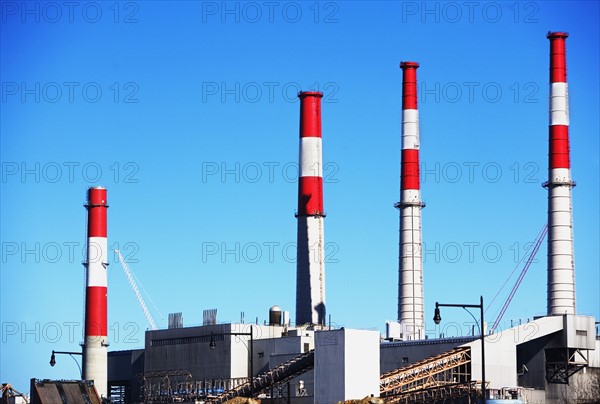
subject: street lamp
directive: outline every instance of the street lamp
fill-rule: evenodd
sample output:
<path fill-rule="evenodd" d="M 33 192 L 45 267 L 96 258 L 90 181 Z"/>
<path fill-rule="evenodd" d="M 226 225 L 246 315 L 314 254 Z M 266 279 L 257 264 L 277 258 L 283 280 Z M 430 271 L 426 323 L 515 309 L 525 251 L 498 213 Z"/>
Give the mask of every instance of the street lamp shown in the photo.
<path fill-rule="evenodd" d="M 52 350 L 52 352 L 49 364 L 53 367 L 55 366 L 56 362 L 55 354 L 67 354 L 73 358 L 73 359 L 76 363 L 79 369 L 82 380 L 83 380 L 83 373 L 81 367 L 73 355 L 84 355 L 80 352 L 76 352 L 58 351 Z"/>
<path fill-rule="evenodd" d="M 480 296 L 480 305 L 464 304 L 440 304 L 436 301 L 433 321 L 438 325 L 441 321 L 440 311 L 439 307 L 460 307 L 466 310 L 468 308 L 480 308 L 480 334 L 481 344 L 482 366 L 482 393 L 483 397 L 482 402 L 484 404 L 486 403 L 485 361 L 485 357 L 484 328 L 484 313 L 483 298 L 484 297 Z M 471 315 L 471 313 L 467 310 Z"/>
<path fill-rule="evenodd" d="M 214 334 L 216 333 L 211 333 L 210 343 L 209 344 L 209 348 L 212 350 L 216 349 L 216 343 L 215 336 L 250 336 L 250 344 L 249 348 L 250 358 L 250 375 L 249 379 L 250 383 L 250 389 L 251 399 L 254 395 L 253 370 L 253 327 L 254 326 L 250 325 L 250 332 L 244 333 L 246 332 L 232 332 L 220 333 Z"/>

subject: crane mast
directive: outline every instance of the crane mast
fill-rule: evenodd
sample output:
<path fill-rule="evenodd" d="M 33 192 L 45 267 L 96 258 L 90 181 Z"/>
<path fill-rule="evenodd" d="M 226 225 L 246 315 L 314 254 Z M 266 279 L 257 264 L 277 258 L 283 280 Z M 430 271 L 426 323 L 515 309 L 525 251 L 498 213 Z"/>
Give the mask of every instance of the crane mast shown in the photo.
<path fill-rule="evenodd" d="M 133 290 L 139 304 L 142 309 L 147 320 L 150 326 L 151 330 L 157 330 L 158 328 L 138 288 L 130 269 L 119 250 L 115 250 L 122 267 L 128 279 L 130 285 Z"/>
<path fill-rule="evenodd" d="M 537 239 L 536 239 L 531 252 L 525 264 L 523 269 L 518 278 L 495 321 L 491 330 L 491 334 L 495 331 L 504 315 L 523 279 L 534 259 L 542 243 L 548 232 L 548 224 L 546 223 L 538 235 Z"/>

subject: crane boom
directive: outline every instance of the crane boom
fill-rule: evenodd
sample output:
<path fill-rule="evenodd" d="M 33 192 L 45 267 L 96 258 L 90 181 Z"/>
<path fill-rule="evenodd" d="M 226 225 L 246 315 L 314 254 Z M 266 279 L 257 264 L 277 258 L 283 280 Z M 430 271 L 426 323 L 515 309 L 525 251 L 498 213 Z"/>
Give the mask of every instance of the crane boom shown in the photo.
<path fill-rule="evenodd" d="M 118 258 L 131 286 L 138 301 L 150 326 L 151 330 L 157 330 L 158 328 L 141 294 L 133 277 L 132 273 L 119 250 L 114 250 L 117 254 Z"/>
<path fill-rule="evenodd" d="M 498 326 L 501 320 L 512 300 L 525 275 L 534 259 L 548 231 L 548 224 L 546 223 L 538 236 L 536 240 L 532 251 L 527 259 L 524 267 L 511 291 L 500 312 L 495 321 L 491 330 L 492 334 Z"/>

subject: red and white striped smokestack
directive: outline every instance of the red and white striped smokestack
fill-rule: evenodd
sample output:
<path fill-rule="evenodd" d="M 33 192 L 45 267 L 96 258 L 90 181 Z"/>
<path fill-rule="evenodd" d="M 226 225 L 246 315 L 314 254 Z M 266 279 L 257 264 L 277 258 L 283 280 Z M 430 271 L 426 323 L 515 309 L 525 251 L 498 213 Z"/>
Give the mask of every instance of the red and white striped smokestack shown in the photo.
<path fill-rule="evenodd" d="M 83 365 L 84 379 L 93 380 L 97 391 L 102 396 L 107 397 L 107 348 L 108 344 L 107 333 L 107 271 L 108 263 L 107 240 L 107 190 L 102 187 L 90 187 L 88 191 L 87 202 L 85 206 L 88 212 L 88 242 L 87 247 L 86 280 L 85 331 L 83 357 Z"/>
<path fill-rule="evenodd" d="M 321 101 L 323 94 L 319 92 L 301 92 L 297 95 L 300 99 L 300 150 L 299 161 L 300 167 L 297 217 L 298 221 L 297 240 L 297 279 L 296 302 L 296 324 L 324 324 L 326 311 L 325 302 L 324 234 L 324 223 L 322 165 Z"/>
<path fill-rule="evenodd" d="M 417 79 L 416 72 L 419 64 L 415 62 L 403 62 L 399 65 L 403 72 L 402 131 L 401 182 L 401 201 L 395 205 L 400 211 L 400 249 L 398 307 L 398 320 L 400 324 L 404 340 L 423 339 L 425 331 L 424 318 L 422 263 L 421 209 L 425 206 L 421 201 L 420 192 L 419 165 L 419 120 L 417 104 Z"/>
<path fill-rule="evenodd" d="M 565 41 L 568 36 L 566 32 L 548 32 L 547 37 L 550 41 L 550 67 L 549 132 L 549 180 L 544 185 L 548 190 L 548 264 L 547 309 L 548 315 L 575 314 L 575 286 L 571 191 L 575 183 L 571 180 L 569 146 L 569 115 Z"/>

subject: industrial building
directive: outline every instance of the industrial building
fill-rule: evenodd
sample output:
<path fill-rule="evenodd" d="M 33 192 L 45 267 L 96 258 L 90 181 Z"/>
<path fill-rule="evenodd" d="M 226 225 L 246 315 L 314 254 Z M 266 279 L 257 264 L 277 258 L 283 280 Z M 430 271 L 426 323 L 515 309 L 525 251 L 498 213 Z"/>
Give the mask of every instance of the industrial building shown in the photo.
<path fill-rule="evenodd" d="M 300 92 L 300 172 L 298 198 L 298 243 L 295 326 L 289 322 L 289 313 L 277 306 L 270 307 L 268 324 L 246 323 L 218 324 L 215 310 L 206 310 L 203 326 L 185 327 L 181 313 L 171 314 L 168 329 L 151 329 L 146 332 L 144 348 L 106 353 L 106 266 L 102 260 L 87 263 L 86 334 L 84 350 L 84 378 L 93 380 L 100 395 L 121 403 L 196 402 L 223 402 L 237 396 L 262 398 L 271 402 L 281 402 L 326 404 L 367 397 L 381 397 L 387 402 L 450 402 L 527 403 L 600 402 L 600 370 L 600 342 L 593 317 L 577 315 L 575 303 L 575 276 L 571 194 L 574 184 L 570 172 L 568 91 L 566 69 L 566 32 L 547 33 L 550 45 L 549 176 L 544 186 L 548 189 L 548 270 L 547 315 L 499 332 L 494 324 L 487 332 L 484 321 L 480 321 L 473 335 L 455 338 L 433 338 L 425 333 L 423 266 L 421 254 L 421 212 L 424 206 L 420 196 L 419 167 L 419 119 L 417 101 L 417 62 L 403 62 L 401 195 L 396 207 L 400 212 L 398 320 L 388 323 L 385 337 L 374 331 L 330 328 L 326 324 L 322 173 L 321 92 Z M 88 242 L 101 246 L 101 257 L 106 257 L 106 189 L 96 187 L 88 190 Z M 436 322 L 442 319 L 436 309 Z"/>

